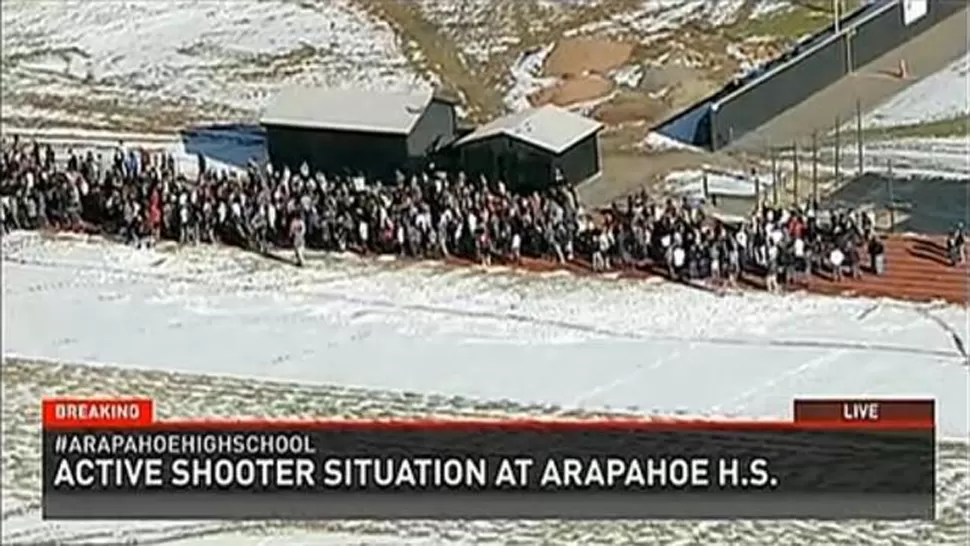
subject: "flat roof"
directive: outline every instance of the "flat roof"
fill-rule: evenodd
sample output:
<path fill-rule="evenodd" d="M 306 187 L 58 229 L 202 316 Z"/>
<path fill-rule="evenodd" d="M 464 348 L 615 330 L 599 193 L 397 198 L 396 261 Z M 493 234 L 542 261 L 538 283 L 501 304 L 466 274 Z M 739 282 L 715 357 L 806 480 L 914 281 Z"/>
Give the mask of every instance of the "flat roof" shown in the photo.
<path fill-rule="evenodd" d="M 552 104 L 525 110 L 496 119 L 480 127 L 458 140 L 455 144 L 460 145 L 499 135 L 505 135 L 528 143 L 555 154 L 561 153 L 576 143 L 601 129 L 604 125 L 592 119 L 572 112 Z"/>
<path fill-rule="evenodd" d="M 431 90 L 408 92 L 383 92 L 354 89 L 315 87 L 290 87 L 282 90 L 267 105 L 260 120 L 262 125 L 269 125 L 393 134 L 408 134 L 435 97 Z"/>

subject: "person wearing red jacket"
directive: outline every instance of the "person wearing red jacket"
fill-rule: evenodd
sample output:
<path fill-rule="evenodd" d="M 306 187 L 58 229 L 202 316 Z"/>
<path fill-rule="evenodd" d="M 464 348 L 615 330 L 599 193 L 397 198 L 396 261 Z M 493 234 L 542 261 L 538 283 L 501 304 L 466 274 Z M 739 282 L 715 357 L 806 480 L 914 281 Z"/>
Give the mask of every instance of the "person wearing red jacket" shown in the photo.
<path fill-rule="evenodd" d="M 149 201 L 147 221 L 148 219 L 149 245 L 154 246 L 160 236 L 161 221 L 162 217 L 161 202 L 159 191 L 157 189 L 152 191 Z"/>

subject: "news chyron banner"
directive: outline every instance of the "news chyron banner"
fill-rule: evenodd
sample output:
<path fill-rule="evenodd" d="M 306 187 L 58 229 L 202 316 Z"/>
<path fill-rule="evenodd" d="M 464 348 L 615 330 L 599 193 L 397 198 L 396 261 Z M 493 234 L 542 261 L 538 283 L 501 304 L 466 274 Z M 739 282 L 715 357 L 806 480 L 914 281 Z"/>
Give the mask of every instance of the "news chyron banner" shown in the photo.
<path fill-rule="evenodd" d="M 612 420 L 406 421 L 178 421 L 156 420 L 152 400 L 53 400 L 43 401 L 43 513 L 48 519 L 207 519 L 512 518 L 521 519 L 702 518 L 931 519 L 934 515 L 935 408 L 933 400 L 796 400 L 793 419 L 781 422 Z"/>

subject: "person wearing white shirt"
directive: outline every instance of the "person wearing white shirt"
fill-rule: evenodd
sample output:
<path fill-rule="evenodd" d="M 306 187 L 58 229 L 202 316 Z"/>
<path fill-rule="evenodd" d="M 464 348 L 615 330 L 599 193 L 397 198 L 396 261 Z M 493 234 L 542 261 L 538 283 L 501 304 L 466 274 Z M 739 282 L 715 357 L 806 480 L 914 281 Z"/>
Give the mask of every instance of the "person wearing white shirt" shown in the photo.
<path fill-rule="evenodd" d="M 369 240 L 369 226 L 366 221 L 361 220 L 358 224 L 358 232 L 359 240 L 362 252 L 366 252 L 368 248 Z"/>
<path fill-rule="evenodd" d="M 682 247 L 679 246 L 673 249 L 673 264 L 676 270 L 680 270 L 684 266 L 686 259 L 686 253 Z"/>
<path fill-rule="evenodd" d="M 511 250 L 512 258 L 513 262 L 517 264 L 521 262 L 521 235 L 517 232 L 512 235 L 511 244 Z"/>
<path fill-rule="evenodd" d="M 747 261 L 749 255 L 748 238 L 747 231 L 743 228 L 737 231 L 735 235 L 735 240 L 737 244 L 739 257 L 743 261 Z"/>
<path fill-rule="evenodd" d="M 792 252 L 795 263 L 795 270 L 798 275 L 807 275 L 808 271 L 806 251 L 806 246 L 804 241 L 800 236 L 794 239 L 792 246 Z"/>
<path fill-rule="evenodd" d="M 834 280 L 841 281 L 843 277 L 843 270 L 842 270 L 845 257 L 844 253 L 838 247 L 834 247 L 829 254 L 829 260 L 833 270 Z"/>
<path fill-rule="evenodd" d="M 780 244 L 784 237 L 784 233 L 779 229 L 773 229 L 769 234 L 769 239 L 774 246 Z"/>

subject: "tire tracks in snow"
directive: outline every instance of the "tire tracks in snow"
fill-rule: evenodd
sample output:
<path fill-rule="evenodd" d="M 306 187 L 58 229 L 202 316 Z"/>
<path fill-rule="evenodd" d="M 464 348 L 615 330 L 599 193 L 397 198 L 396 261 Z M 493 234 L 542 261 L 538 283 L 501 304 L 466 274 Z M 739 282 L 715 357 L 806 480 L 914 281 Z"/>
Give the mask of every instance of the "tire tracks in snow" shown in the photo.
<path fill-rule="evenodd" d="M 848 350 L 844 348 L 835 348 L 830 351 L 811 359 L 796 367 L 788 370 L 780 375 L 770 378 L 746 391 L 725 404 L 729 407 L 725 410 L 723 405 L 714 406 L 713 412 L 730 411 L 736 413 L 744 412 L 750 405 L 750 400 L 760 394 L 773 388 L 782 382 L 833 363 L 847 354 Z M 861 323 L 865 321 L 876 313 L 882 306 L 881 302 L 877 302 L 857 315 L 856 320 Z"/>
<path fill-rule="evenodd" d="M 950 338 L 956 349 L 963 358 L 965 365 L 970 365 L 970 356 L 968 353 L 965 341 L 957 330 L 940 318 L 932 314 L 932 309 L 918 307 L 914 310 L 922 316 L 940 327 Z"/>

